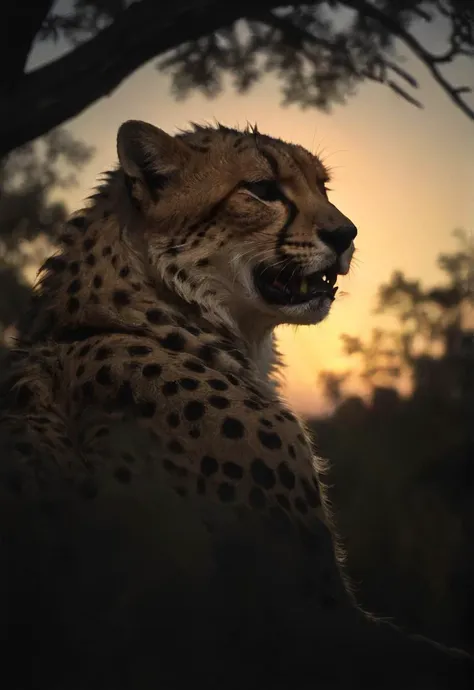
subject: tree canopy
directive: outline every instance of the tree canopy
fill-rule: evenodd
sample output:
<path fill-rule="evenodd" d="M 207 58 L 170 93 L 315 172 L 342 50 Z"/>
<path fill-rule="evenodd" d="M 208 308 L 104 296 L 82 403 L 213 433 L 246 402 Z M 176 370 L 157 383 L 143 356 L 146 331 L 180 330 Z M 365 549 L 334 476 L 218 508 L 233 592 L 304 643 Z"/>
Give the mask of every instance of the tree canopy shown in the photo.
<path fill-rule="evenodd" d="M 422 106 L 416 94 L 418 82 L 404 67 L 397 55 L 397 41 L 402 43 L 426 66 L 434 80 L 469 118 L 474 119 L 474 108 L 468 101 L 469 86 L 454 84 L 444 68 L 458 58 L 472 58 L 474 54 L 474 12 L 471 0 L 350 0 L 283 3 L 279 0 L 226 0 L 72 0 L 56 3 L 52 0 L 17 0 L 2 9 L 0 27 L 0 56 L 2 60 L 2 77 L 0 81 L 0 156 L 50 131 L 111 92 L 139 67 L 152 58 L 161 57 L 158 67 L 171 73 L 173 93 L 182 97 L 196 87 L 211 97 L 220 91 L 224 74 L 231 73 L 237 91 L 246 91 L 266 73 L 274 73 L 280 81 L 285 103 L 327 108 L 335 101 L 344 101 L 362 80 L 369 79 L 384 84 L 415 105 Z M 48 63 L 26 70 L 33 45 L 59 40 L 68 48 L 65 53 Z M 437 21 L 445 27 L 445 46 L 438 53 L 426 46 L 420 37 L 424 27 Z"/>
<path fill-rule="evenodd" d="M 54 200 L 53 192 L 76 185 L 76 173 L 89 159 L 93 152 L 92 148 L 76 140 L 66 130 L 56 129 L 38 142 L 26 144 L 16 150 L 0 163 L 0 291 L 2 295 L 0 302 L 0 351 L 5 339 L 5 333 L 23 310 L 30 296 L 30 288 L 25 272 L 30 269 L 34 272 L 51 249 L 47 241 L 54 243 L 59 225 L 66 218 L 68 211 L 63 202 Z M 42 240 L 38 246 L 35 240 Z"/>

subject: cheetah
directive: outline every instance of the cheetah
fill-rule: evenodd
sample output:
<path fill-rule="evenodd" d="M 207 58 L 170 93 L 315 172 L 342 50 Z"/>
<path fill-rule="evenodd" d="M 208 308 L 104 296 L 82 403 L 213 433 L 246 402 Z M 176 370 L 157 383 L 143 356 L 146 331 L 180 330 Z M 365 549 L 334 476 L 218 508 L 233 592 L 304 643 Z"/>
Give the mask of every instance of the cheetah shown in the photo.
<path fill-rule="evenodd" d="M 19 324 L 19 336 L 4 365 L 0 388 L 0 509 L 0 626 L 5 669 L 11 663 L 19 689 L 77 690 L 101 688 L 179 688 L 198 679 L 211 688 L 269 687 L 276 688 L 470 688 L 474 662 L 466 655 L 408 635 L 360 610 L 347 577 L 324 488 L 326 464 L 313 453 L 308 431 L 281 396 L 278 383 L 280 362 L 273 331 L 280 324 L 315 325 L 326 317 L 336 296 L 338 276 L 349 272 L 357 229 L 327 198 L 328 172 L 320 160 L 302 147 L 259 133 L 256 127 L 244 130 L 196 125 L 174 136 L 141 121 L 126 121 L 117 134 L 118 167 L 107 175 L 85 208 L 72 215 L 61 236 L 61 250 L 45 262 L 28 311 Z"/>

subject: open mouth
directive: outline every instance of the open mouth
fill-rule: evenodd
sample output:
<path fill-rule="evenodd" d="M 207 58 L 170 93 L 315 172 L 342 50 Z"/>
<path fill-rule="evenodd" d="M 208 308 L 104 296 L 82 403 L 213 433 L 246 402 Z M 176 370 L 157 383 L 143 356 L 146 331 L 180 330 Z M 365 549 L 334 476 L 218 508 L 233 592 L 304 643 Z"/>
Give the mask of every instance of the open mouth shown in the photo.
<path fill-rule="evenodd" d="M 301 275 L 301 268 L 296 264 L 287 265 L 284 269 L 260 262 L 255 268 L 253 272 L 255 286 L 265 301 L 270 304 L 281 305 L 294 305 L 303 304 L 319 297 L 325 297 L 334 300 L 337 289 L 336 284 L 338 273 L 337 261 L 330 266 L 320 271 L 307 275 Z"/>

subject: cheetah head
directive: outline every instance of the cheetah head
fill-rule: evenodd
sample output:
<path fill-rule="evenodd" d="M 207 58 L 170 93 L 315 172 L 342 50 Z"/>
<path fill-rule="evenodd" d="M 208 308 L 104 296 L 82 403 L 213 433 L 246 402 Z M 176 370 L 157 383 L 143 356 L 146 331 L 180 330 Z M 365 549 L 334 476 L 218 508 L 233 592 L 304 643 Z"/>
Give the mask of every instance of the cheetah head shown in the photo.
<path fill-rule="evenodd" d="M 327 315 L 336 296 L 338 275 L 348 273 L 354 249 L 356 226 L 329 201 L 326 188 L 328 174 L 320 160 L 301 147 L 258 133 L 255 129 L 239 131 L 223 127 L 213 128 L 195 126 L 192 131 L 173 136 L 147 123 L 129 120 L 119 128 L 117 144 L 119 160 L 128 192 L 130 221 L 126 227 L 141 228 L 139 245 L 145 248 L 149 268 L 185 299 L 197 301 L 210 311 L 221 308 L 237 321 L 240 313 L 273 326 L 283 323 L 304 324 L 318 323 Z"/>

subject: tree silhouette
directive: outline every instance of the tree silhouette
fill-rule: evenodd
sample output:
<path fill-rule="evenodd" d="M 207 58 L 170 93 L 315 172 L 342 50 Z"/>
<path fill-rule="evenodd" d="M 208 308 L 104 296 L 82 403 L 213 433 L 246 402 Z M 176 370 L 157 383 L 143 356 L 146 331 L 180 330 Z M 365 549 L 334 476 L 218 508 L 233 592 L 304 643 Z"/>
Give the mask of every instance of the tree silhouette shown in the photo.
<path fill-rule="evenodd" d="M 396 54 L 396 42 L 401 41 L 427 68 L 435 81 L 468 117 L 474 118 L 474 110 L 465 98 L 470 88 L 453 84 L 443 69 L 458 57 L 474 57 L 474 12 L 471 0 L 405 0 L 395 3 L 388 0 L 344 0 L 340 2 L 294 2 L 289 6 L 278 0 L 239 1 L 201 0 L 176 0 L 172 3 L 155 0 L 73 0 L 62 12 L 53 0 L 17 0 L 3 8 L 0 26 L 0 56 L 2 60 L 2 78 L 0 82 L 0 156 L 50 131 L 112 91 L 136 69 L 154 57 L 165 56 L 159 66 L 171 73 L 174 93 L 182 97 L 195 87 L 211 97 L 221 89 L 223 74 L 231 73 L 238 91 L 246 91 L 265 73 L 275 73 L 283 86 L 284 102 L 326 108 L 335 100 L 343 101 L 365 78 L 384 84 L 415 105 L 421 105 L 414 95 L 418 85 L 413 75 L 405 70 Z M 49 63 L 26 72 L 25 67 L 34 43 L 59 40 L 70 49 L 67 53 Z M 418 37 L 420 27 L 439 20 L 447 27 L 445 51 L 433 53 Z"/>
<path fill-rule="evenodd" d="M 92 155 L 93 149 L 76 140 L 64 130 L 55 130 L 35 144 L 27 144 L 13 152 L 0 163 L 0 289 L 2 296 L 0 303 L 0 340 L 4 341 L 9 328 L 16 320 L 28 300 L 30 288 L 25 272 L 37 268 L 54 240 L 57 227 L 65 218 L 67 214 L 65 203 L 52 200 L 52 192 L 67 189 L 76 183 L 75 173 Z"/>
<path fill-rule="evenodd" d="M 474 323 L 468 321 L 473 313 L 474 244 L 468 232 L 457 230 L 458 250 L 440 255 L 438 262 L 447 279 L 436 287 L 424 287 L 420 280 L 410 280 L 398 271 L 379 291 L 376 313 L 394 313 L 399 327 L 393 330 L 375 329 L 367 340 L 346 336 L 343 340 L 347 355 L 360 358 L 362 378 L 372 386 L 372 397 L 367 403 L 355 396 L 343 400 L 340 389 L 343 377 L 338 375 L 335 401 L 332 377 L 323 376 L 331 401 L 339 403 L 330 419 L 311 421 L 321 453 L 330 457 L 332 465 L 328 480 L 338 526 L 347 543 L 349 568 L 367 608 L 383 616 L 394 616 L 396 621 L 429 636 L 474 650 L 474 557 L 472 547 L 474 532 Z M 411 376 L 411 394 L 402 396 L 396 386 L 404 373 Z"/>

